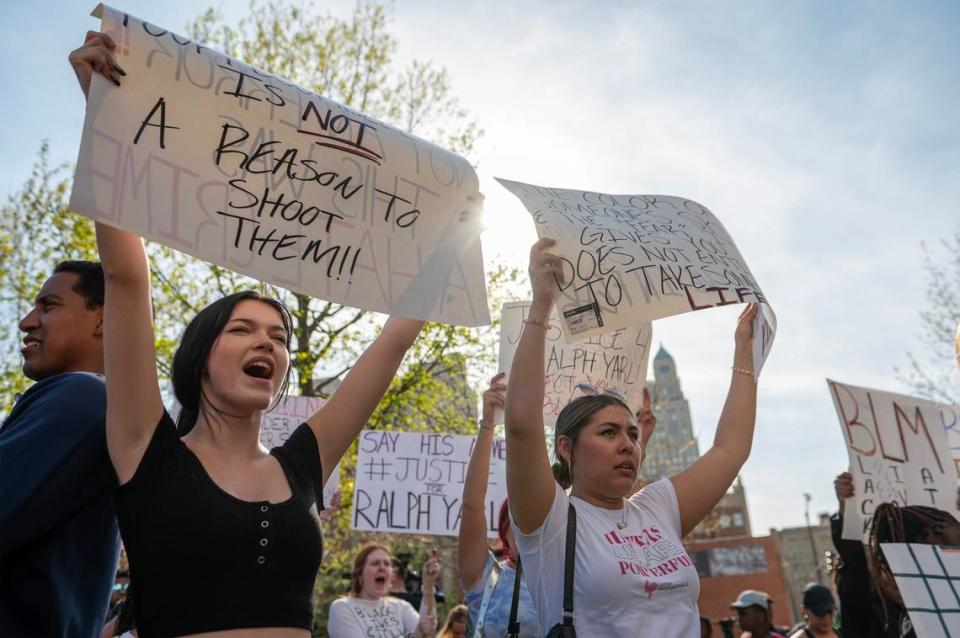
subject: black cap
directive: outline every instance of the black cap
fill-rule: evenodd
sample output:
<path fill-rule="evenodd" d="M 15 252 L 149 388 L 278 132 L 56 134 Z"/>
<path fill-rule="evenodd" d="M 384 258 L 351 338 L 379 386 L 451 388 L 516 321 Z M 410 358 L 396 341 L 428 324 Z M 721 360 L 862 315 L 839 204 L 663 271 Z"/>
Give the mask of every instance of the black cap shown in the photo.
<path fill-rule="evenodd" d="M 819 617 L 836 609 L 835 602 L 831 590 L 826 586 L 815 583 L 810 583 L 803 589 L 803 594 L 802 605 Z"/>

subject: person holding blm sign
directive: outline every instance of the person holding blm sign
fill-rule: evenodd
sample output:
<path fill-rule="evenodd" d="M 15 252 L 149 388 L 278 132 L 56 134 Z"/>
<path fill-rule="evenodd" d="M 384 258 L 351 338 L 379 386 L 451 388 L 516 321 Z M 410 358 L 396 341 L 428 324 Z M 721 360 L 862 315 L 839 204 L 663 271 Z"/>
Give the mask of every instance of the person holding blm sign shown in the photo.
<path fill-rule="evenodd" d="M 290 368 L 291 317 L 283 304 L 250 291 L 234 293 L 209 305 L 189 322 L 172 364 L 172 386 L 182 408 L 176 426 L 162 404 L 158 381 L 151 308 L 149 269 L 142 241 L 139 236 L 97 223 L 97 240 L 105 275 L 104 346 L 107 403 L 106 444 L 119 484 L 115 497 L 118 522 L 129 558 L 137 628 L 142 636 L 187 636 L 216 631 L 219 636 L 307 638 L 313 622 L 313 587 L 321 559 L 322 541 L 318 511 L 323 509 L 322 488 L 328 476 L 377 405 L 422 326 L 420 321 L 390 318 L 326 404 L 295 431 L 284 444 L 268 452 L 259 442 L 261 416 L 285 390 Z M 111 56 L 116 44 L 105 34 L 92 32 L 69 58 L 86 96 L 94 70 L 119 83 L 118 68 Z"/>
<path fill-rule="evenodd" d="M 557 293 L 557 284 L 563 277 L 560 260 L 548 251 L 555 241 L 545 237 L 532 246 L 529 269 L 534 298 L 514 358 L 506 400 L 507 482 L 510 511 L 527 583 L 539 614 L 541 627 L 550 630 L 548 635 L 589 637 L 632 636 L 664 638 L 696 636 L 699 632 L 698 575 L 680 540 L 718 503 L 750 454 L 756 411 L 756 383 L 752 360 L 753 320 L 759 308 L 750 304 L 737 321 L 731 384 L 712 448 L 679 475 L 648 484 L 630 497 L 639 472 L 641 427 L 625 403 L 612 394 L 595 392 L 574 399 L 558 414 L 554 443 L 560 463 L 572 479 L 569 497 L 556 483 L 547 457 L 542 416 L 545 327 Z"/>
<path fill-rule="evenodd" d="M 435 585 L 440 566 L 437 557 L 437 551 L 433 550 L 422 568 L 422 596 L 419 613 L 406 601 L 389 595 L 393 570 L 393 564 L 389 549 L 383 545 L 371 544 L 361 549 L 355 556 L 349 595 L 336 600 L 329 606 L 328 631 L 331 638 L 433 638 L 437 628 Z"/>
<path fill-rule="evenodd" d="M 515 587 L 519 587 L 517 617 L 519 628 L 518 636 L 531 638 L 541 636 L 536 610 L 523 578 L 518 578 L 517 566 L 518 554 L 513 531 L 510 527 L 506 500 L 499 509 L 498 533 L 503 549 L 503 561 L 497 563 L 487 545 L 486 493 L 494 434 L 495 409 L 505 407 L 506 386 L 503 382 L 504 372 L 491 379 L 490 387 L 483 394 L 482 418 L 464 483 L 462 512 L 458 546 L 458 567 L 469 610 L 470 635 L 477 638 L 506 636 Z"/>

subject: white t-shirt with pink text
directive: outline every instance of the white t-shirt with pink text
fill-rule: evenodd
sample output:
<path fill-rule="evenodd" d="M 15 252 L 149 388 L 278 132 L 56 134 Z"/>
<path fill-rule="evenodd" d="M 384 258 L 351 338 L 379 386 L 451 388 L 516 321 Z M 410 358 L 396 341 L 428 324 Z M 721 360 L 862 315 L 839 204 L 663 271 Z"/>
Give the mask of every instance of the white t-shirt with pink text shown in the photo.
<path fill-rule="evenodd" d="M 557 485 L 553 503 L 541 527 L 527 536 L 513 526 L 523 566 L 523 575 L 538 612 L 544 633 L 562 620 L 562 606 L 568 501 L 577 511 L 577 539 L 574 581 L 574 622 L 578 638 L 625 636 L 644 638 L 686 637 L 699 635 L 699 579 L 695 568 L 681 542 L 679 511 L 675 491 L 669 478 L 648 485 L 625 502 L 625 511 L 599 508 L 566 493 Z M 620 530 L 616 524 L 624 520 L 627 526 Z"/>

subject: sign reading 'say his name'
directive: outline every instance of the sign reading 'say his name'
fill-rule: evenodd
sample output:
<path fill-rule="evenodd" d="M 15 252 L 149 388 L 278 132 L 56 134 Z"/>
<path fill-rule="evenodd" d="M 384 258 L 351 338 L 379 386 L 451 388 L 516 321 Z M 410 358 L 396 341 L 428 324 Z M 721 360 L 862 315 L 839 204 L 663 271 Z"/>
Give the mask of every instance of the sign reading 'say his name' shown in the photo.
<path fill-rule="evenodd" d="M 543 413 L 545 427 L 554 427 L 560 411 L 578 393 L 577 384 L 588 383 L 601 391 L 614 390 L 625 396 L 631 411 L 635 412 L 642 406 L 642 393 L 645 386 L 651 336 L 651 325 L 647 322 L 640 325 L 593 336 L 583 341 L 568 343 L 564 340 L 559 315 L 554 311 L 548 321 L 544 364 L 545 386 Z M 502 310 L 499 352 L 499 370 L 509 373 L 523 326 L 531 304 L 529 301 L 505 303 Z"/>
<path fill-rule="evenodd" d="M 958 482 L 958 466 L 952 457 L 943 423 L 945 411 L 952 411 L 951 407 L 913 397 L 827 381 L 839 418 L 850 461 L 850 470 L 854 480 L 855 494 L 845 503 L 843 538 L 865 542 L 876 507 L 881 503 L 894 502 L 900 505 L 924 505 L 947 511 L 960 518 L 956 505 Z"/>
<path fill-rule="evenodd" d="M 96 73 L 91 85 L 71 201 L 72 210 L 104 223 L 125 229 L 194 256 L 300 293 L 360 308 L 459 325 L 477 325 L 489 323 L 480 240 L 481 221 L 467 200 L 478 191 L 477 175 L 465 159 L 266 72 L 102 4 L 93 12 L 117 44 L 116 59 L 127 73 L 119 88 Z"/>
<path fill-rule="evenodd" d="M 754 325 L 754 369 L 759 373 L 773 342 L 777 321 L 760 287 L 731 238 L 715 216 L 703 205 L 680 197 L 653 195 L 620 195 L 535 186 L 497 178 L 500 183 L 518 197 L 534 218 L 538 236 L 553 238 L 557 243 L 550 251 L 561 258 L 565 281 L 560 286 L 558 305 L 563 331 L 568 341 L 582 339 L 676 314 L 741 303 L 761 302 L 761 310 Z"/>
<path fill-rule="evenodd" d="M 352 527 L 356 530 L 458 536 L 462 511 L 462 493 L 468 464 L 477 437 L 451 434 L 395 432 L 364 430 L 360 436 L 353 500 Z M 496 537 L 498 511 L 506 496 L 505 473 L 505 441 L 498 437 L 493 444 L 486 498 L 487 536 Z"/>

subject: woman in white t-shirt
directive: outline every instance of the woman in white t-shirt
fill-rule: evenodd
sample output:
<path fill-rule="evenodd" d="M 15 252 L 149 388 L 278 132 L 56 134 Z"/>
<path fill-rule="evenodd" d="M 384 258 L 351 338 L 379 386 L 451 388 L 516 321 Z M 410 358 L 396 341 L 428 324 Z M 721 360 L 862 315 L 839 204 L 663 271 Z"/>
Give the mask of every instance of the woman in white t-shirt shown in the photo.
<path fill-rule="evenodd" d="M 647 394 L 640 424 L 618 396 L 593 391 L 570 402 L 559 414 L 554 435 L 558 462 L 572 483 L 569 496 L 556 483 L 548 460 L 542 420 L 545 329 L 556 298 L 557 282 L 564 279 L 560 258 L 548 252 L 555 240 L 543 238 L 532 247 L 529 270 L 534 296 L 514 359 L 506 401 L 507 481 L 510 510 L 525 576 L 545 633 L 561 621 L 568 503 L 573 505 L 577 514 L 574 591 L 574 621 L 578 638 L 622 636 L 665 638 L 699 635 L 698 573 L 680 542 L 715 506 L 732 483 L 750 452 L 755 420 L 756 386 L 752 360 L 752 321 L 759 309 L 753 303 L 740 315 L 735 334 L 735 350 L 731 383 L 713 446 L 692 465 L 677 475 L 648 484 L 631 496 L 641 464 L 641 427 L 653 419 Z"/>
<path fill-rule="evenodd" d="M 385 546 L 373 544 L 364 547 L 355 557 L 350 594 L 333 602 L 330 608 L 327 628 L 331 638 L 433 638 L 437 625 L 434 591 L 439 567 L 435 549 L 422 568 L 422 599 L 419 613 L 407 602 L 389 595 L 393 569 L 391 553 Z"/>

